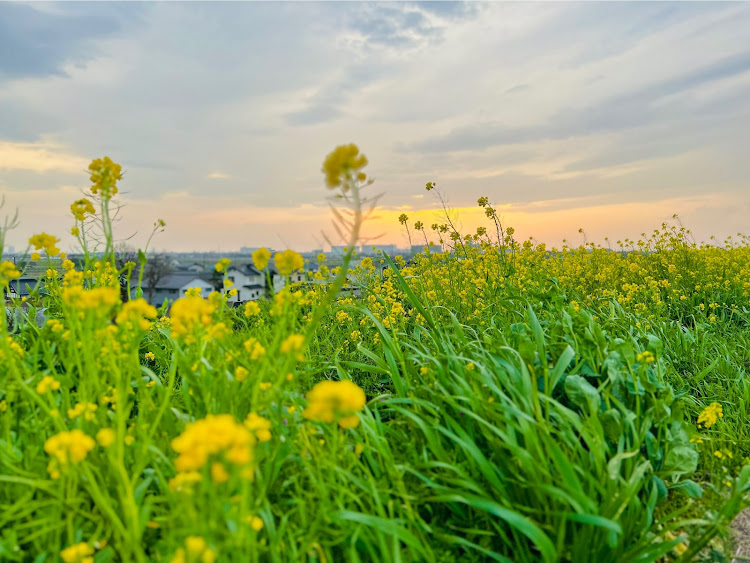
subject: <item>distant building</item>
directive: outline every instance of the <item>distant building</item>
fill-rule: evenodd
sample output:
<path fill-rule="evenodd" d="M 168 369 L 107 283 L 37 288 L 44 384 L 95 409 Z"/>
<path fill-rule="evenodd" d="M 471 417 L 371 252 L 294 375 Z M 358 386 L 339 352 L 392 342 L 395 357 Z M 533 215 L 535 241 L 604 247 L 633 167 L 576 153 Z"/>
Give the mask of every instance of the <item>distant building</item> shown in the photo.
<path fill-rule="evenodd" d="M 383 254 L 387 254 L 392 257 L 398 253 L 397 245 L 393 244 L 387 245 L 379 245 L 363 246 L 362 253 L 368 255 L 372 256 L 383 253 Z"/>
<path fill-rule="evenodd" d="M 58 277 L 62 277 L 62 260 L 58 258 L 46 258 L 43 260 L 33 261 L 17 264 L 17 268 L 21 271 L 21 276 L 17 279 L 9 281 L 9 293 L 14 297 L 27 297 L 35 289 L 44 291 L 44 278 L 48 269 L 52 269 L 58 271 Z"/>
<path fill-rule="evenodd" d="M 144 278 L 142 288 L 144 297 L 155 306 L 159 307 L 163 304 L 165 300 L 174 301 L 179 298 L 184 296 L 188 289 L 199 287 L 201 290 L 201 296 L 206 297 L 212 292 L 216 290 L 214 284 L 204 275 L 202 276 L 190 271 L 178 271 L 167 274 L 156 283 L 155 287 L 150 287 Z M 137 275 L 131 279 L 131 299 L 135 299 L 135 294 L 137 287 Z"/>
<path fill-rule="evenodd" d="M 239 253 L 244 255 L 248 255 L 262 248 L 266 248 L 269 252 L 274 253 L 274 250 L 266 247 L 251 247 L 243 246 L 242 248 L 241 246 Z"/>
<path fill-rule="evenodd" d="M 264 273 L 260 271 L 250 264 L 239 266 L 231 265 L 227 270 L 227 279 L 233 282 L 233 288 L 237 290 L 237 295 L 233 297 L 229 297 L 227 301 L 234 302 L 241 302 L 260 299 L 266 294 L 266 278 Z"/>
<path fill-rule="evenodd" d="M 331 255 L 338 257 L 343 256 L 348 251 L 349 247 L 347 246 L 342 246 L 333 245 L 331 248 Z M 360 249 L 358 246 L 353 247 L 357 253 Z"/>

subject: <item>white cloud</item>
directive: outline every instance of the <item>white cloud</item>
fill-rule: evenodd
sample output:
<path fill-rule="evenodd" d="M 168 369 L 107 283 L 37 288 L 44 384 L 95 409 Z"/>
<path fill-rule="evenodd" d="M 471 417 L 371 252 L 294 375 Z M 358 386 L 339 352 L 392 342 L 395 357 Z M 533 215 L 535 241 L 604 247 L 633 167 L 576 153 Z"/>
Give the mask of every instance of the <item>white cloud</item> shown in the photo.
<path fill-rule="evenodd" d="M 228 174 L 221 172 L 216 171 L 211 173 L 206 176 L 209 179 L 228 179 L 232 178 L 232 176 Z"/>
<path fill-rule="evenodd" d="M 72 174 L 86 172 L 90 160 L 70 153 L 68 148 L 63 145 L 52 142 L 42 141 L 31 143 L 0 141 L 0 171 L 17 170 L 31 171 L 41 173 L 59 172 Z"/>
<path fill-rule="evenodd" d="M 750 20 L 747 4 L 463 4 L 200 4 L 159 3 L 139 6 L 134 16 L 126 3 L 110 13 L 100 7 L 114 32 L 87 39 L 96 45 L 85 58 L 65 59 L 60 73 L 5 77 L 0 59 L 0 189 L 23 201 L 24 230 L 49 217 L 63 198 L 54 186 L 86 183 L 85 170 L 90 159 L 107 154 L 124 165 L 128 207 L 153 216 L 172 214 L 164 241 L 176 247 L 211 248 L 238 237 L 237 245 L 257 246 L 272 229 L 283 229 L 288 239 L 303 247 L 326 221 L 325 190 L 319 168 L 324 157 L 337 143 L 357 142 L 370 159 L 369 173 L 378 180 L 372 190 L 385 192 L 383 204 L 392 209 L 420 200 L 426 180 L 439 180 L 458 207 L 471 205 L 480 194 L 518 206 L 540 201 L 564 211 L 570 198 L 598 198 L 599 204 L 627 204 L 647 194 L 650 201 L 669 201 L 677 194 L 692 197 L 717 191 L 743 193 L 750 164 L 740 148 L 750 125 L 750 51 L 743 40 Z M 47 18 L 88 7 L 60 5 L 44 14 Z M 289 208 L 287 227 L 269 226 L 270 217 L 279 217 Z M 57 194 L 31 202 L 22 192 Z"/>

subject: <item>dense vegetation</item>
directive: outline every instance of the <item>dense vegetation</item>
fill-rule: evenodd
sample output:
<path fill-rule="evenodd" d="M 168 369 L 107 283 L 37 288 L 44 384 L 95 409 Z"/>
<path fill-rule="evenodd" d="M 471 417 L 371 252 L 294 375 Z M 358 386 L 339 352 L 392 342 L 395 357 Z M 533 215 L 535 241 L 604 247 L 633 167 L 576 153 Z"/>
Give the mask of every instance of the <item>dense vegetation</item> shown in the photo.
<path fill-rule="evenodd" d="M 190 294 L 159 310 L 141 298 L 123 302 L 118 280 L 142 265 L 131 263 L 117 271 L 109 209 L 121 174 L 117 164 L 102 158 L 91 163 L 92 198 L 73 203 L 74 228 L 87 260 L 81 269 L 69 261 L 45 276 L 44 291 L 13 326 L 0 314 L 0 561 L 131 561 L 360 560 L 371 561 L 633 561 L 721 559 L 727 525 L 743 506 L 750 488 L 750 443 L 748 439 L 750 246 L 745 238 L 698 246 L 684 227 L 668 225 L 637 242 L 623 241 L 613 250 L 592 244 L 554 249 L 516 239 L 482 197 L 490 228 L 462 236 L 449 215 L 432 229 L 444 246 L 431 246 L 409 263 L 399 258 L 365 259 L 351 270 L 352 252 L 338 268 L 327 268 L 324 256 L 306 284 L 289 284 L 271 299 L 232 309 L 225 301 L 232 285 L 206 299 Z M 335 150 L 325 161 L 326 182 L 343 204 L 336 226 L 354 247 L 370 203 L 362 195 L 367 161 L 352 144 Z M 272 256 L 260 250 L 252 258 L 261 270 L 272 260 L 284 275 L 309 266 L 292 250 Z M 57 257 L 57 238 L 43 233 L 29 240 L 35 251 Z M 424 225 L 401 217 L 410 235 L 429 237 Z M 1 263 L 0 284 L 20 275 L 9 261 Z M 34 305 L 46 307 L 47 321 L 39 328 Z M 89 248 L 97 233 L 103 247 Z"/>

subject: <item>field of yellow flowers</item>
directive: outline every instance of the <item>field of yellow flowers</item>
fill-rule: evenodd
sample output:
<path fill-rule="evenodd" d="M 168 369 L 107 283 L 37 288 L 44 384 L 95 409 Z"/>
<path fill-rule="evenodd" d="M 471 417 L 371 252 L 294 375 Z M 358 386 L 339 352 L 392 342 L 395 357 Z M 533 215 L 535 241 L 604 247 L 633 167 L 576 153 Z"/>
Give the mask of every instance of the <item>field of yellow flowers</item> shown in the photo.
<path fill-rule="evenodd" d="M 121 167 L 107 158 L 91 162 L 91 195 L 72 204 L 73 233 L 82 245 L 84 264 L 62 261 L 62 271 L 49 270 L 35 305 L 4 302 L 0 333 L 0 561 L 85 563 L 115 561 L 482 561 L 605 562 L 721 560 L 727 557 L 727 526 L 747 502 L 750 489 L 750 376 L 750 241 L 745 238 L 698 246 L 678 223 L 608 249 L 592 244 L 555 249 L 516 240 L 486 198 L 480 198 L 489 226 L 469 235 L 457 232 L 449 213 L 431 229 L 400 217 L 409 237 L 424 237 L 426 251 L 410 261 L 387 256 L 351 267 L 351 251 L 339 267 L 327 268 L 324 255 L 308 283 L 288 284 L 271 299 L 234 308 L 226 304 L 231 285 L 205 299 L 196 294 L 183 296 L 168 307 L 129 297 L 119 283 L 145 264 L 146 255 L 117 269 L 110 214 L 121 176 Z M 355 246 L 373 198 L 365 198 L 367 160 L 353 144 L 335 149 L 324 162 L 325 181 L 343 207 L 337 214 L 337 229 Z M 272 262 L 283 275 L 309 268 L 297 253 L 255 252 L 254 263 L 262 271 Z M 42 232 L 29 240 L 35 261 L 60 255 L 57 238 Z M 21 275 L 12 262 L 0 262 L 0 285 Z M 47 309 L 43 327 L 34 322 L 38 305 Z M 230 261 L 221 259 L 215 270 L 224 274 Z M 425 186 L 445 206 L 436 185 Z"/>

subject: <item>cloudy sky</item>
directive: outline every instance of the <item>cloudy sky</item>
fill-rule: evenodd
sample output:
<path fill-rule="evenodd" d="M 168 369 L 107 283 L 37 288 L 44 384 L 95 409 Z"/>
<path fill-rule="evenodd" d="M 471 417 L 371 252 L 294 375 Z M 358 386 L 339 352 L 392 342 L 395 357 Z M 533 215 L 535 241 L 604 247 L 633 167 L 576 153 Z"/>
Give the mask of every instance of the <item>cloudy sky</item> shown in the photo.
<path fill-rule="evenodd" d="M 73 249 L 68 206 L 89 185 L 85 169 L 92 158 L 108 155 L 124 167 L 120 236 L 142 245 L 157 217 L 168 223 L 155 246 L 176 250 L 234 250 L 242 246 L 321 248 L 321 230 L 332 232 L 321 162 L 337 144 L 356 142 L 368 157 L 373 193 L 382 193 L 381 206 L 366 232 L 381 242 L 406 243 L 396 218 L 405 211 L 413 221 L 435 222 L 436 201 L 423 189 L 426 181 L 437 181 L 467 232 L 483 222 L 475 200 L 486 194 L 521 237 L 554 243 L 579 240 L 582 226 L 590 239 L 635 237 L 677 214 L 701 238 L 750 230 L 750 3 L 414 3 L 26 3 L 0 2 L 0 188 L 7 210 L 20 209 L 21 226 L 8 234 L 8 243 L 22 251 L 30 234 L 44 230 L 62 237 L 62 248 Z"/>

